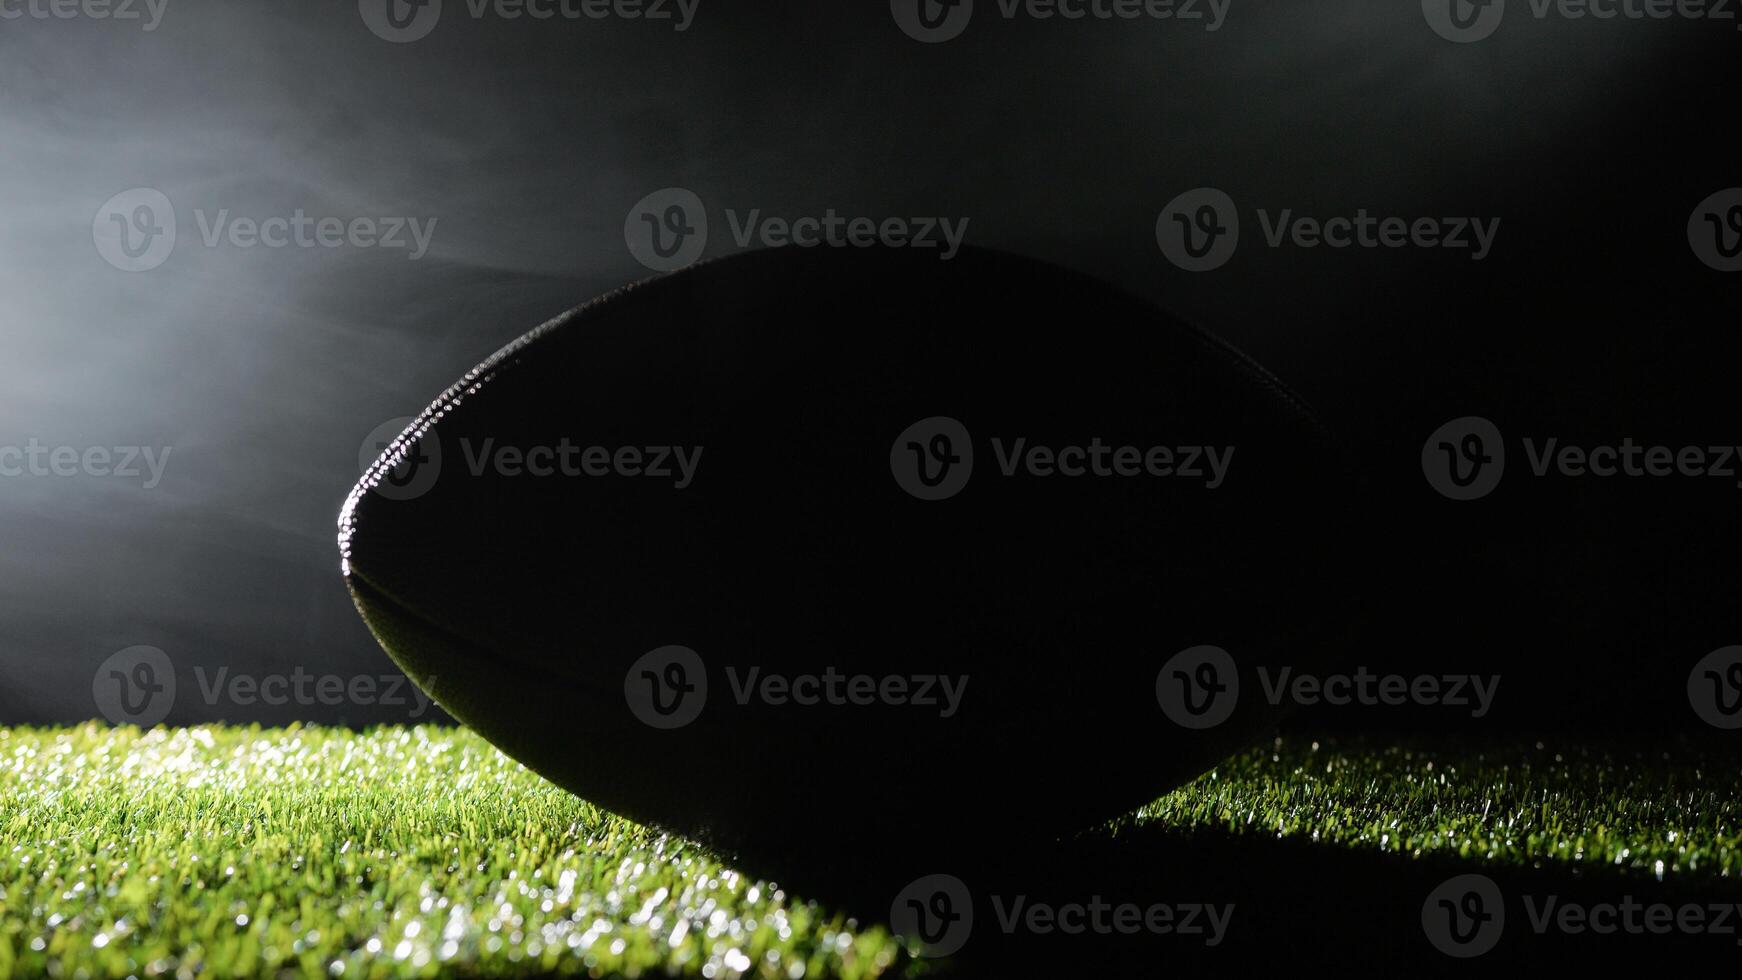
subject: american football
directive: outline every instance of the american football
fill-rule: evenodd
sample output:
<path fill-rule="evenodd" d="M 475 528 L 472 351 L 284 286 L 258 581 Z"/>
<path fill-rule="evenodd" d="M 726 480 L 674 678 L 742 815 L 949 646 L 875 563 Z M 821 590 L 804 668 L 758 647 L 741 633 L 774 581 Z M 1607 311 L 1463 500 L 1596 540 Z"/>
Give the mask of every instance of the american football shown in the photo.
<path fill-rule="evenodd" d="M 463 376 L 388 449 L 347 502 L 340 525 L 346 572 L 359 609 L 385 648 L 443 707 L 537 771 L 593 801 L 783 871 L 778 855 L 849 840 L 869 871 L 989 843 L 980 804 L 986 793 L 1046 787 L 996 838 L 1041 841 L 1116 815 L 1193 776 L 1275 719 L 1255 689 L 1237 697 L 1241 668 L 1319 662 L 1349 620 L 1351 587 L 1320 564 L 1349 541 L 1349 489 L 1334 441 L 1285 385 L 1233 349 L 1116 290 L 1056 266 L 975 249 L 948 263 L 897 251 L 788 248 L 745 255 L 636 285 L 550 321 Z M 808 806 L 831 813 L 815 841 L 790 816 Z"/>

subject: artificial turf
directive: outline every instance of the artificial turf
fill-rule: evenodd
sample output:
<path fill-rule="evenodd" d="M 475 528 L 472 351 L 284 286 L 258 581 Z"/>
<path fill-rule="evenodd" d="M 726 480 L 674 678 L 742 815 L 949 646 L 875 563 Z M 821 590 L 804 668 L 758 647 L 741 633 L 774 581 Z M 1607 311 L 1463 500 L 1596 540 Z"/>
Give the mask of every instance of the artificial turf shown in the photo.
<path fill-rule="evenodd" d="M 1308 739 L 1282 740 L 1236 755 L 1194 782 L 1140 810 L 1129 824 L 1295 838 L 1410 857 L 1455 856 L 1478 864 L 1621 868 L 1663 878 L 1742 878 L 1742 766 L 1736 752 L 1677 742 L 1652 748 L 1588 741 L 1398 745 L 1394 740 L 1358 739 L 1324 744 Z"/>
<path fill-rule="evenodd" d="M 465 730 L 431 727 L 375 729 L 197 727 L 147 731 L 95 726 L 0 731 L 0 976 L 312 975 L 367 977 L 545 973 L 800 977 L 899 975 L 927 968 L 876 922 L 854 921 L 765 882 L 738 876 L 703 849 L 615 818 L 546 783 Z M 1202 835 L 1282 837 L 1410 859 L 1432 855 L 1477 865 L 1604 865 L 1661 877 L 1717 881 L 1742 875 L 1742 769 L 1686 750 L 1666 756 L 1548 746 L 1422 749 L 1365 741 L 1326 745 L 1290 740 L 1239 755 L 1115 826 Z"/>
<path fill-rule="evenodd" d="M 615 818 L 543 781 L 465 730 L 430 727 L 374 729 L 196 727 L 147 731 L 93 727 L 0 731 L 0 965 L 0 976 L 271 975 L 283 972 L 346 978 L 498 973 L 655 974 L 870 977 L 887 970 L 899 949 L 883 928 L 855 926 L 766 882 L 746 880 L 697 847 Z"/>

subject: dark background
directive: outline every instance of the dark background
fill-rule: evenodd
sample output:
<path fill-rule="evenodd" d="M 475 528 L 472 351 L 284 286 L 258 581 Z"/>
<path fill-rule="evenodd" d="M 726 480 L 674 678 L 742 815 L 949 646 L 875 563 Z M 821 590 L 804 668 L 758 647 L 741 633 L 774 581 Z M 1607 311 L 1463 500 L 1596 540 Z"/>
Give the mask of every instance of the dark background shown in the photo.
<path fill-rule="evenodd" d="M 0 444 L 173 446 L 164 484 L 93 477 L 0 480 L 0 723 L 91 718 L 91 675 L 112 652 L 140 643 L 165 649 L 179 669 L 368 674 L 394 670 L 357 618 L 339 577 L 333 516 L 357 473 L 359 443 L 383 421 L 415 413 L 468 367 L 545 317 L 647 273 L 624 247 L 623 220 L 642 196 L 669 185 L 696 191 L 714 224 L 707 255 L 734 251 L 723 211 L 970 218 L 968 241 L 1036 255 L 1104 277 L 1226 337 L 1290 382 L 1348 441 L 1365 475 L 1350 483 L 1383 550 L 1344 569 L 1372 610 L 1347 659 L 1377 670 L 1503 674 L 1494 728 L 1700 727 L 1682 693 L 1693 661 L 1738 639 L 1735 488 L 1726 481 L 1553 481 L 1511 475 L 1491 498 L 1459 505 L 1432 492 L 1418 466 L 1425 436 L 1457 415 L 1490 417 L 1508 436 L 1698 445 L 1742 442 L 1734 385 L 1741 281 L 1698 264 L 1684 230 L 1696 203 L 1742 181 L 1735 140 L 1735 22 L 1535 20 L 1516 8 L 1492 39 L 1456 46 L 1429 31 L 1415 2 L 1236 0 L 1220 31 L 1175 21 L 1004 21 L 987 0 L 961 38 L 923 46 L 897 30 L 887 3 L 703 3 L 688 31 L 640 21 L 475 21 L 453 0 L 429 38 L 398 46 L 372 35 L 355 5 L 170 0 L 159 28 L 91 20 L 0 22 Z M 1210 274 L 1177 271 L 1155 246 L 1156 213 L 1180 191 L 1215 185 L 1251 212 L 1501 217 L 1496 253 L 1481 264 L 1458 252 L 1264 249 L 1253 226 L 1233 263 Z M 192 214 L 228 208 L 235 217 L 397 215 L 439 219 L 431 252 L 416 262 L 400 251 L 205 248 Z M 168 194 L 182 224 L 175 254 L 149 273 L 118 272 L 92 246 L 91 217 L 112 194 L 143 185 Z M 405 720 L 405 708 L 209 705 L 184 696 L 167 720 Z M 1309 713 L 1303 727 L 1461 727 L 1470 720 L 1443 710 Z"/>

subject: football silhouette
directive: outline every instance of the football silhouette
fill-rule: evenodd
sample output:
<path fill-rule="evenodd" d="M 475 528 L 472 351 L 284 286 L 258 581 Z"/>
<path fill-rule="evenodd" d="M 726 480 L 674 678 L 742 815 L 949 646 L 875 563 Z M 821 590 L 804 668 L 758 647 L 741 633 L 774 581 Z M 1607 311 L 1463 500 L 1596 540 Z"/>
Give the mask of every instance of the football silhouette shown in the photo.
<path fill-rule="evenodd" d="M 1058 838 L 1142 804 L 1265 734 L 1279 712 L 1253 677 L 1257 666 L 1319 663 L 1353 613 L 1347 568 L 1352 496 L 1336 445 L 1295 395 L 1247 357 L 1145 303 L 1071 270 L 973 248 L 948 261 L 894 249 L 787 249 L 747 253 L 632 286 L 562 315 L 513 342 L 456 382 L 368 470 L 340 515 L 344 571 L 362 617 L 394 660 L 451 714 L 545 777 L 612 811 L 710 843 L 764 875 L 835 869 L 893 880 L 978 849 Z"/>

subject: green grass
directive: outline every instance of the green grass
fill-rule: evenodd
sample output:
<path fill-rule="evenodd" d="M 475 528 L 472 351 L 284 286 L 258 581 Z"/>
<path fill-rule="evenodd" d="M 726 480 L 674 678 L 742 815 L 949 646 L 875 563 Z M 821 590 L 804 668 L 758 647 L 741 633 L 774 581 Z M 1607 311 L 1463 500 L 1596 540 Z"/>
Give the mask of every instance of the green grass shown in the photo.
<path fill-rule="evenodd" d="M 883 928 L 861 928 L 763 882 L 746 880 L 694 846 L 612 817 L 540 780 L 468 732 L 426 727 L 372 731 L 203 727 L 150 732 L 92 726 L 57 730 L 0 730 L 0 976 L 254 975 L 284 972 L 347 978 L 429 976 L 453 972 L 750 975 L 874 977 L 896 961 L 899 947 Z"/>
<path fill-rule="evenodd" d="M 613 817 L 545 783 L 464 730 L 423 727 L 369 731 L 208 727 L 141 732 L 95 726 L 0 731 L 0 976 L 317 975 L 352 978 L 545 973 L 801 977 L 898 975 L 920 969 L 880 924 L 853 921 L 724 867 L 705 850 Z M 1704 880 L 1742 877 L 1742 767 L 1678 748 L 1672 755 L 1612 754 L 1550 746 L 1432 751 L 1359 741 L 1334 746 L 1292 741 L 1242 754 L 1125 820 L 1187 834 L 1280 836 L 1407 857 L 1439 853 L 1476 862 L 1618 866 L 1644 874 Z"/>
<path fill-rule="evenodd" d="M 1415 857 L 1432 854 L 1500 864 L 1540 866 L 1614 866 L 1659 878 L 1742 878 L 1742 761 L 1734 750 L 1719 754 L 1684 744 L 1654 751 L 1548 744 L 1478 747 L 1452 740 L 1438 751 L 1359 740 L 1324 745 L 1302 738 L 1238 754 L 1194 782 L 1138 811 L 1135 824 L 1294 838 Z"/>

